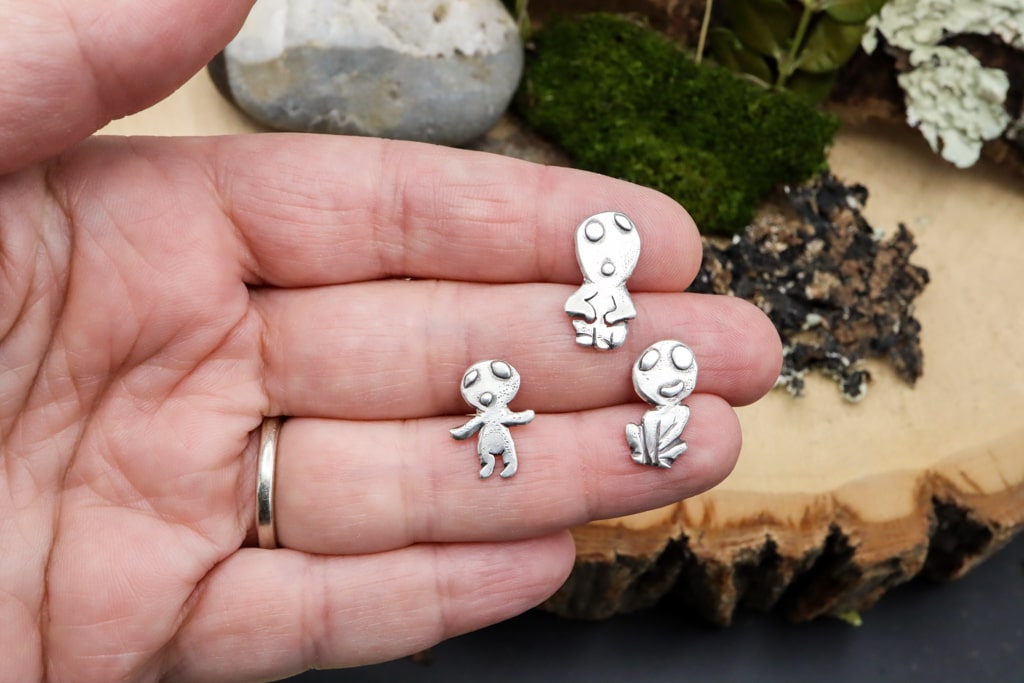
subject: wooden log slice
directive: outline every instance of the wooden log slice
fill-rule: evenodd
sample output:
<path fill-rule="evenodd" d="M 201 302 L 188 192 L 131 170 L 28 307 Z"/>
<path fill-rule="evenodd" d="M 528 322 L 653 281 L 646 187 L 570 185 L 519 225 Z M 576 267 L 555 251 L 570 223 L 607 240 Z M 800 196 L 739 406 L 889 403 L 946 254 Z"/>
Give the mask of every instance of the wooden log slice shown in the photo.
<path fill-rule="evenodd" d="M 646 606 L 670 595 L 717 623 L 728 623 L 737 607 L 777 608 L 796 620 L 868 607 L 891 587 L 920 574 L 942 579 L 960 576 L 1024 528 L 1024 317 L 1018 291 L 1024 279 L 1024 196 L 1019 181 L 988 167 L 959 171 L 934 156 L 914 130 L 847 127 L 830 155 L 833 170 L 840 178 L 865 184 L 872 193 L 864 212 L 874 226 L 890 231 L 903 221 L 916 233 L 919 249 L 913 261 L 931 271 L 931 283 L 917 302 L 926 361 L 923 376 L 912 389 L 883 365 L 870 367 L 875 380 L 862 403 L 849 404 L 830 381 L 811 376 L 802 399 L 778 390 L 756 404 L 739 410 L 746 442 L 736 471 L 717 489 L 678 504 L 639 515 L 593 524 L 574 530 L 578 556 L 575 572 L 546 608 L 570 617 L 597 618 Z M 206 75 L 200 74 L 165 102 L 137 115 L 111 124 L 104 132 L 176 135 L 247 132 L 257 129 L 217 94 Z M 516 146 L 516 136 L 503 129 L 501 144 Z"/>
<path fill-rule="evenodd" d="M 959 577 L 1024 527 L 1024 322 L 1018 297 L 1024 277 L 1024 198 L 1020 182 L 989 167 L 960 172 L 934 156 L 914 132 L 891 128 L 845 128 L 829 158 L 836 175 L 866 184 L 872 193 L 864 212 L 874 226 L 892 230 L 902 220 L 916 233 L 919 248 L 913 262 L 930 269 L 931 283 L 917 302 L 925 355 L 925 374 L 912 389 L 885 366 L 871 365 L 874 383 L 860 404 L 844 402 L 832 382 L 810 377 L 803 399 L 778 391 L 740 412 L 745 444 L 738 466 L 726 482 L 708 493 L 651 513 L 576 528 L 577 571 L 546 607 L 566 616 L 597 618 L 646 606 L 670 594 L 719 624 L 728 624 L 737 607 L 778 608 L 795 621 L 867 608 L 890 588 L 921 574 L 938 579 Z"/>

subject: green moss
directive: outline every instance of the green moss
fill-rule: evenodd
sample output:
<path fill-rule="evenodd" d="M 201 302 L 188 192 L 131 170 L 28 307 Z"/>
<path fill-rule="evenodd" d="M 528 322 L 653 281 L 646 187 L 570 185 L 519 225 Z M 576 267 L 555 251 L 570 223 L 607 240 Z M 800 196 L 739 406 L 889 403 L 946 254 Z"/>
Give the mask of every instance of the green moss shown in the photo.
<path fill-rule="evenodd" d="M 764 90 L 721 68 L 696 64 L 659 33 L 617 16 L 597 14 L 553 22 L 535 33 L 516 107 L 529 124 L 568 150 L 578 166 L 656 188 L 684 204 L 705 232 L 737 232 L 747 224 L 760 200 L 777 184 L 801 182 L 825 168 L 825 154 L 839 123 L 792 93 Z"/>

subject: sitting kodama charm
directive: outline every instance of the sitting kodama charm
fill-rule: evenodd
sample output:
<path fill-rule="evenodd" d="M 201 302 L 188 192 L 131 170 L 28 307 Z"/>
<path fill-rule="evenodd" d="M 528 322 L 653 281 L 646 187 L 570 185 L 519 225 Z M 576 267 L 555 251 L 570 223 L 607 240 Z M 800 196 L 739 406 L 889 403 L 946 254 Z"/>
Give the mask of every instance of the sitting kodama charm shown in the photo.
<path fill-rule="evenodd" d="M 639 235 L 632 221 L 620 212 L 605 212 L 588 217 L 575 231 L 575 240 L 577 259 L 584 277 L 583 285 L 569 297 L 564 309 L 572 318 L 578 344 L 603 350 L 616 349 L 624 343 L 628 329 L 628 321 L 638 314 L 625 285 L 638 261 L 641 244 Z"/>
<path fill-rule="evenodd" d="M 657 407 L 645 413 L 640 424 L 626 424 L 626 435 L 633 460 L 640 464 L 667 468 L 686 451 L 687 445 L 681 436 L 690 416 L 690 408 L 680 403 L 694 391 L 697 377 L 697 365 L 692 350 L 680 341 L 664 340 L 654 344 L 644 351 L 633 366 L 632 377 L 635 390 L 642 399 Z"/>

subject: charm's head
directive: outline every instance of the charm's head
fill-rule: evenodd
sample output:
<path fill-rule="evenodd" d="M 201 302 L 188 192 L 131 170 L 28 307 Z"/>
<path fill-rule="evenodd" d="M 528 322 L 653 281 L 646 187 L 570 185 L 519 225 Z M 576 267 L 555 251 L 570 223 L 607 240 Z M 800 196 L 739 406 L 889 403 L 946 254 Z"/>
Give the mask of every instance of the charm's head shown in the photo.
<path fill-rule="evenodd" d="M 639 396 L 649 403 L 659 406 L 677 405 L 692 393 L 695 387 L 697 378 L 697 364 L 691 349 L 683 343 L 672 340 L 663 340 L 652 345 L 643 352 L 633 366 L 632 375 L 634 387 Z"/>
<path fill-rule="evenodd" d="M 516 396 L 520 386 L 520 375 L 510 364 L 499 360 L 480 361 L 472 366 L 464 373 L 461 385 L 462 396 L 471 405 L 479 410 L 505 406 Z"/>
<path fill-rule="evenodd" d="M 615 284 L 624 283 L 632 273 L 638 260 L 640 249 L 640 237 L 632 221 L 622 213 L 614 212 L 605 212 L 588 217 L 576 230 L 575 239 L 577 257 L 580 267 L 586 278 L 592 282 L 611 282 Z"/>

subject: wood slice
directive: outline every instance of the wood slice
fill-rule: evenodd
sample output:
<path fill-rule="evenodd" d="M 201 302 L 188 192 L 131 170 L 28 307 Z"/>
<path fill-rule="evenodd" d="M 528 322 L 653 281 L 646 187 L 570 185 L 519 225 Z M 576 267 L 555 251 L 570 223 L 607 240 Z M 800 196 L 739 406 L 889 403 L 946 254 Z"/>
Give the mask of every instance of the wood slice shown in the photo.
<path fill-rule="evenodd" d="M 568 617 L 599 618 L 649 605 L 667 596 L 678 598 L 717 623 L 727 624 L 737 607 L 776 608 L 796 620 L 866 608 L 891 587 L 920 574 L 942 579 L 960 576 L 1024 527 L 1024 325 L 1017 296 L 1024 271 L 1024 193 L 1019 182 L 988 166 L 960 172 L 933 155 L 914 130 L 872 127 L 846 127 L 831 154 L 832 169 L 841 179 L 864 183 L 872 193 L 864 212 L 874 226 L 890 231 L 903 221 L 916 233 L 919 249 L 913 261 L 931 271 L 931 283 L 917 302 L 925 353 L 925 374 L 912 389 L 884 365 L 870 366 L 875 381 L 861 404 L 848 404 L 829 380 L 809 376 L 803 399 L 778 390 L 756 404 L 739 410 L 746 442 L 736 471 L 717 489 L 670 507 L 574 529 L 578 558 L 573 576 L 546 607 Z M 205 73 L 156 107 L 108 126 L 103 133 L 197 135 L 255 131 L 256 127 L 217 94 Z"/>
<path fill-rule="evenodd" d="M 646 606 L 671 593 L 717 623 L 728 624 L 736 607 L 778 608 L 795 621 L 865 609 L 890 588 L 919 574 L 939 579 L 959 577 L 1024 527 L 1024 325 L 1017 296 L 1024 274 L 1024 193 L 1019 182 L 989 167 L 960 172 L 934 156 L 913 131 L 875 127 L 845 128 L 829 158 L 838 177 L 865 183 L 872 192 L 865 213 L 874 226 L 891 229 L 902 220 L 916 232 L 919 248 L 913 262 L 930 269 L 931 283 L 917 302 L 925 355 L 925 372 L 914 389 L 900 381 L 888 367 L 871 365 L 874 383 L 861 404 L 846 403 L 829 381 L 810 377 L 804 398 L 794 399 L 780 390 L 740 412 L 745 444 L 737 470 L 716 490 L 661 510 L 575 529 L 578 557 L 577 571 L 547 607 L 563 615 L 594 618 Z"/>

